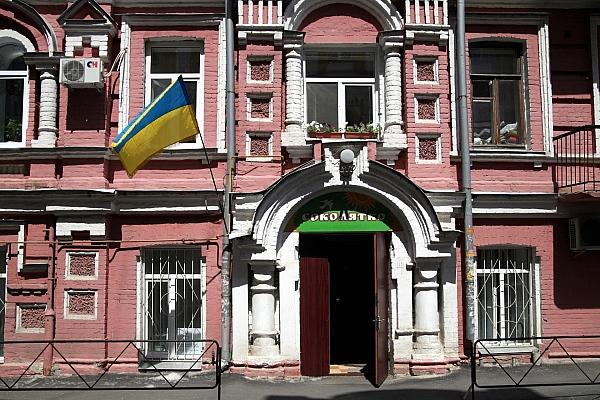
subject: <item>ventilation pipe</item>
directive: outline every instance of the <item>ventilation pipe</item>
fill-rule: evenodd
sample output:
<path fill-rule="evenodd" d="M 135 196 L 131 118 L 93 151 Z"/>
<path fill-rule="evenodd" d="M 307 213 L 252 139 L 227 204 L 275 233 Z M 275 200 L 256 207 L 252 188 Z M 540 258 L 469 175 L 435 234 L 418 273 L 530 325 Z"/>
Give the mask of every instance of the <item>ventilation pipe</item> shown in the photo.
<path fill-rule="evenodd" d="M 476 300 L 474 280 L 475 276 L 475 261 L 473 223 L 472 204 L 471 169 L 471 165 L 467 115 L 466 64 L 465 25 L 465 0 L 457 0 L 457 34 L 456 38 L 457 60 L 457 79 L 459 108 L 459 127 L 461 162 L 462 190 L 465 196 L 464 203 L 464 251 L 464 289 L 466 296 L 466 338 L 473 343 L 477 336 L 475 316 L 475 304 Z"/>

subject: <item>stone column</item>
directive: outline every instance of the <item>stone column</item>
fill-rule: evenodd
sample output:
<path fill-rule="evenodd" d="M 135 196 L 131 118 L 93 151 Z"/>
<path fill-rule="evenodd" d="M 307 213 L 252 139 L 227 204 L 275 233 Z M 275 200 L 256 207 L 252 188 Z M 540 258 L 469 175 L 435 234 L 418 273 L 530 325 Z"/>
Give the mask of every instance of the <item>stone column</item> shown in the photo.
<path fill-rule="evenodd" d="M 259 264 L 251 265 L 252 281 L 250 288 L 252 319 L 252 328 L 250 332 L 250 347 L 249 351 L 251 356 L 266 357 L 275 356 L 279 353 L 277 342 L 277 332 L 275 322 L 275 304 L 277 287 L 274 285 L 275 279 L 275 263 L 261 263 Z"/>
<path fill-rule="evenodd" d="M 43 68 L 45 69 L 38 69 L 40 72 L 40 100 L 39 117 L 38 138 L 32 141 L 32 147 L 56 147 L 56 142 L 58 129 L 57 128 L 57 99 L 58 89 L 56 73 L 56 69 Z"/>
<path fill-rule="evenodd" d="M 286 73 L 286 106 L 285 133 L 282 137 L 283 146 L 299 146 L 306 145 L 305 140 L 306 135 L 303 128 L 304 118 L 304 90 L 303 67 L 303 57 L 302 50 L 304 33 L 300 32 L 286 32 L 284 36 L 285 61 Z"/>
<path fill-rule="evenodd" d="M 443 359 L 444 355 L 439 336 L 440 328 L 438 303 L 439 289 L 438 278 L 439 262 L 423 263 L 421 261 L 415 270 L 414 298 L 415 310 L 415 323 L 414 327 L 415 339 L 413 359 L 420 360 L 434 361 Z"/>
<path fill-rule="evenodd" d="M 406 139 L 403 135 L 402 100 L 402 61 L 400 47 L 388 47 L 385 51 L 385 121 L 384 140 L 397 145 L 406 145 Z"/>

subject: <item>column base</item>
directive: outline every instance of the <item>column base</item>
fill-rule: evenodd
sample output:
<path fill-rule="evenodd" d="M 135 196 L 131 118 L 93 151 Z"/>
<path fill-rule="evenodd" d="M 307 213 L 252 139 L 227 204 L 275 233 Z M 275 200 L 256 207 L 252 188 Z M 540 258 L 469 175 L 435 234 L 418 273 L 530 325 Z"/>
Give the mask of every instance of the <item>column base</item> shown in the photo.
<path fill-rule="evenodd" d="M 254 357 L 273 357 L 278 356 L 279 352 L 279 347 L 275 345 L 249 345 L 249 354 Z"/>

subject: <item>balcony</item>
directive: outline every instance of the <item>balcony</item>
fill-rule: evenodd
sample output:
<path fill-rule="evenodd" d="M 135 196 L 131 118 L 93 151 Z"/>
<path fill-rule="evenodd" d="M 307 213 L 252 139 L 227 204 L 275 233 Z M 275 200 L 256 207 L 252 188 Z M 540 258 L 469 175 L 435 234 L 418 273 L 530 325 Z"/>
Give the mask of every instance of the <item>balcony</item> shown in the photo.
<path fill-rule="evenodd" d="M 596 197 L 600 198 L 600 125 L 587 125 L 570 131 L 557 136 L 553 139 L 555 156 L 554 179 L 557 193 L 567 199 L 588 199 Z"/>

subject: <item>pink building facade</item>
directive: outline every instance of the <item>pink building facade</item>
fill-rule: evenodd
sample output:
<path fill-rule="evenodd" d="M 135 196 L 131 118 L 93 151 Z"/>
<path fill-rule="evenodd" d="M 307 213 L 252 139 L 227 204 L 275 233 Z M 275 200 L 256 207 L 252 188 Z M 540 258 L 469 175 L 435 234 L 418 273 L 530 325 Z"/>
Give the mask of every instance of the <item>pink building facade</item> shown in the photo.
<path fill-rule="evenodd" d="M 329 374 L 334 365 L 360 365 L 399 373 L 448 368 L 469 354 L 465 331 L 463 204 L 458 120 L 455 1 L 445 0 L 287 0 L 239 0 L 235 6 L 235 147 L 231 219 L 231 371 L 252 374 L 289 376 Z M 1 323 L 4 340 L 101 339 L 174 340 L 221 339 L 221 278 L 224 219 L 221 209 L 227 172 L 224 2 L 199 0 L 159 4 L 153 1 L 62 1 L 0 0 L 0 263 Z M 600 302 L 594 292 L 600 265 L 600 147 L 600 9 L 594 1 L 507 1 L 467 0 L 466 39 L 469 137 L 473 196 L 477 338 L 498 339 L 494 347 L 536 355 L 546 343 L 523 338 L 545 335 L 600 333 Z M 171 146 L 129 178 L 109 146 L 119 132 L 178 76 L 182 74 L 201 129 L 196 138 Z M 184 365 L 200 350 L 197 346 L 145 345 L 144 354 L 158 365 Z M 73 346 L 70 355 L 91 366 L 114 355 L 108 345 L 89 350 Z M 23 361 L 36 350 L 4 348 L 4 369 Z M 600 342 L 575 349 L 581 357 L 600 357 Z M 133 355 L 128 360 L 132 370 L 148 367 Z"/>

